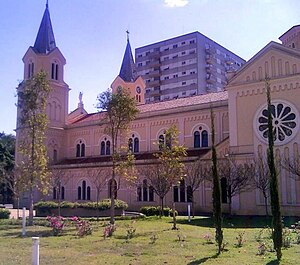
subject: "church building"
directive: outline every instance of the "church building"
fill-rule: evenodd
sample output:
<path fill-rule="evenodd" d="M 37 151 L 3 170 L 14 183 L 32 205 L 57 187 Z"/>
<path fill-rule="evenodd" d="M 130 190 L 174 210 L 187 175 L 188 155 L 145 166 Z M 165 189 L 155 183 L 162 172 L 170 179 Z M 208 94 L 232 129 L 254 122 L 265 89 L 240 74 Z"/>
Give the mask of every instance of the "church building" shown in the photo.
<path fill-rule="evenodd" d="M 268 143 L 266 83 L 264 77 L 269 76 L 271 89 L 273 123 L 275 139 L 275 154 L 279 167 L 279 187 L 283 215 L 300 215 L 300 180 L 281 164 L 288 160 L 300 163 L 299 151 L 300 135 L 299 125 L 300 93 L 300 25 L 293 27 L 280 37 L 282 44 L 271 41 L 236 72 L 231 74 L 229 82 L 224 91 L 154 103 L 145 104 L 145 83 L 141 76 L 136 75 L 134 60 L 128 39 L 119 75 L 113 81 L 111 85 L 113 93 L 120 86 L 127 89 L 136 100 L 139 111 L 137 118 L 131 123 L 126 142 L 130 147 L 135 156 L 137 168 L 146 167 L 160 147 L 155 143 L 163 137 L 165 130 L 174 125 L 179 129 L 178 142 L 187 148 L 187 161 L 192 162 L 199 158 L 210 159 L 211 137 L 211 108 L 215 116 L 215 138 L 219 158 L 248 162 L 266 154 Z M 70 89 L 64 79 L 64 69 L 66 60 L 56 44 L 50 18 L 49 9 L 47 4 L 34 45 L 29 47 L 23 58 L 25 81 L 41 70 L 46 71 L 51 91 L 47 104 L 47 114 L 49 121 L 46 136 L 46 144 L 51 168 L 64 172 L 65 181 L 62 181 L 61 194 L 63 200 L 83 202 L 97 200 L 97 185 L 95 181 L 96 174 L 102 174 L 107 180 L 100 193 L 100 200 L 114 196 L 128 203 L 130 210 L 139 210 L 143 205 L 159 205 L 159 199 L 145 176 L 140 175 L 136 186 L 128 186 L 122 176 L 117 177 L 117 191 L 112 191 L 111 170 L 111 138 L 100 125 L 103 118 L 103 112 L 89 113 L 85 110 L 82 94 L 79 95 L 77 108 L 68 114 Z M 260 215 L 265 213 L 264 199 L 259 189 L 255 188 L 232 197 L 232 214 Z M 189 183 L 184 179 L 175 185 L 165 198 L 165 205 L 171 206 L 175 200 L 178 211 L 184 212 L 191 201 L 189 194 Z M 212 182 L 204 181 L 194 194 L 195 209 L 198 213 L 212 212 Z M 43 199 L 52 200 L 57 198 L 57 189 L 52 189 L 46 197 L 37 191 L 34 198 L 35 202 Z M 224 211 L 228 211 L 228 202 L 225 195 L 223 202 Z M 17 125 L 17 144 L 21 133 Z M 25 195 L 23 201 L 25 205 L 28 199 Z"/>

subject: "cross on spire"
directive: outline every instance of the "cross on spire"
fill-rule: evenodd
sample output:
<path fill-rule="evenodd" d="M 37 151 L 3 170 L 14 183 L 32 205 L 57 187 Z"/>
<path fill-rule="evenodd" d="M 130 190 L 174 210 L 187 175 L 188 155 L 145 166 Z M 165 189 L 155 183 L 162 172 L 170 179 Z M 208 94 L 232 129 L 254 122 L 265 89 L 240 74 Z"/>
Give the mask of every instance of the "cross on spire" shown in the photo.
<path fill-rule="evenodd" d="M 46 2 L 46 8 L 48 8 L 48 0 Z"/>
<path fill-rule="evenodd" d="M 129 34 L 130 34 L 129 30 L 126 30 L 127 36 L 127 40 L 129 40 Z"/>

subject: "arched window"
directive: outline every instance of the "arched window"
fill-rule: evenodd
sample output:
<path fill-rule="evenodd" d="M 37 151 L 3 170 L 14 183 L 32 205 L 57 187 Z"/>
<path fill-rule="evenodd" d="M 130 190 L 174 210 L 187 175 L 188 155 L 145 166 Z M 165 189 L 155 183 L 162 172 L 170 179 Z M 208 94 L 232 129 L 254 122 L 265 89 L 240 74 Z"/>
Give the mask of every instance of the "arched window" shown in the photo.
<path fill-rule="evenodd" d="M 65 188 L 63 187 L 61 187 L 61 199 L 64 200 L 65 198 Z"/>
<path fill-rule="evenodd" d="M 208 132 L 205 130 L 204 129 L 201 133 L 201 139 L 202 137 L 201 142 L 202 147 L 208 147 Z"/>
<path fill-rule="evenodd" d="M 129 138 L 128 143 L 128 147 L 129 151 L 133 152 L 134 153 L 138 153 L 139 151 L 139 138 L 134 135 L 136 134 L 132 134 L 131 138 Z"/>
<path fill-rule="evenodd" d="M 85 145 L 82 141 L 81 139 L 78 144 L 76 146 L 76 157 L 84 157 L 85 155 Z"/>
<path fill-rule="evenodd" d="M 58 153 L 56 149 L 54 149 L 53 152 L 53 162 L 57 162 L 58 156 L 58 154 L 56 153 Z"/>
<path fill-rule="evenodd" d="M 227 203 L 227 182 L 226 178 L 222 177 L 224 178 L 221 178 L 221 189 L 222 203 Z"/>
<path fill-rule="evenodd" d="M 51 79 L 55 80 L 59 80 L 58 79 L 59 65 L 58 64 L 55 60 L 52 64 L 51 71 Z"/>
<path fill-rule="evenodd" d="M 184 178 L 179 182 L 179 186 L 177 185 L 173 187 L 173 196 L 174 202 L 192 202 L 192 191 L 191 186 L 188 186 L 186 187 Z"/>
<path fill-rule="evenodd" d="M 199 131 L 195 131 L 194 134 L 194 148 L 200 148 L 200 132 Z"/>
<path fill-rule="evenodd" d="M 111 141 L 107 140 L 107 138 L 103 138 L 105 139 L 102 141 L 101 140 L 100 149 L 100 155 L 110 155 L 110 142 Z"/>
<path fill-rule="evenodd" d="M 186 200 L 186 191 L 185 182 L 182 178 L 182 180 L 180 180 L 180 202 L 185 202 Z"/>
<path fill-rule="evenodd" d="M 34 75 L 34 64 L 31 59 L 28 64 L 28 72 L 27 77 L 30 78 Z"/>
<path fill-rule="evenodd" d="M 56 200 L 57 198 L 57 191 L 55 187 L 53 189 L 53 200 Z"/>
<path fill-rule="evenodd" d="M 193 135 L 194 139 L 194 148 L 208 147 L 208 131 L 202 128 L 204 127 L 200 126 L 194 131 Z"/>
<path fill-rule="evenodd" d="M 141 186 L 140 184 L 137 188 L 137 200 L 140 201 L 154 201 L 154 190 L 153 186 L 149 185 L 146 179 L 144 179 Z"/>
<path fill-rule="evenodd" d="M 82 187 L 78 186 L 77 191 L 78 192 L 77 196 L 78 200 L 81 200 L 81 188 Z"/>
<path fill-rule="evenodd" d="M 159 150 L 162 150 L 165 142 L 165 137 L 162 133 L 159 137 Z"/>
<path fill-rule="evenodd" d="M 87 188 L 87 200 L 91 200 L 91 189 L 89 185 Z"/>
<path fill-rule="evenodd" d="M 90 186 L 87 186 L 87 183 L 84 179 L 79 185 L 77 189 L 78 193 L 78 200 L 89 200 L 91 199 L 90 192 L 91 194 L 91 190 Z"/>
<path fill-rule="evenodd" d="M 111 198 L 112 198 L 113 195 L 116 200 L 117 196 L 117 184 L 116 180 L 111 179 L 110 181 L 109 179 L 108 186 L 108 197 Z"/>
<path fill-rule="evenodd" d="M 147 179 L 143 180 L 143 199 L 144 201 L 148 201 L 148 189 L 147 180 L 145 180 Z"/>

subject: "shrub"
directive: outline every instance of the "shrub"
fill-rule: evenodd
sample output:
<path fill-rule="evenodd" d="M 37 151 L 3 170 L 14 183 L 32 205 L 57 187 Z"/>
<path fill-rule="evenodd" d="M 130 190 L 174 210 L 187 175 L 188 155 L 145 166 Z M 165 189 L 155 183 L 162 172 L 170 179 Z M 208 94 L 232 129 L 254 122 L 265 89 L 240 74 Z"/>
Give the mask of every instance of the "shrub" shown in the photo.
<path fill-rule="evenodd" d="M 59 234 L 63 231 L 64 226 L 65 218 L 64 218 L 60 216 L 49 216 L 46 218 L 49 222 L 49 224 L 52 229 L 53 233 L 55 236 Z"/>
<path fill-rule="evenodd" d="M 92 233 L 92 228 L 89 222 L 90 221 L 85 220 L 81 220 L 81 219 L 75 216 L 69 219 L 76 224 L 77 234 L 79 237 L 83 237 L 87 235 L 91 235 Z"/>
<path fill-rule="evenodd" d="M 240 231 L 236 237 L 237 242 L 236 246 L 239 247 L 243 247 L 241 246 L 245 243 L 244 234 L 245 236 L 245 231 L 242 231 L 241 233 Z"/>
<path fill-rule="evenodd" d="M 107 225 L 106 225 L 104 229 L 103 234 L 104 239 L 105 239 L 112 236 L 113 234 L 116 230 L 116 226 L 113 224 L 109 224 Z"/>
<path fill-rule="evenodd" d="M 0 219 L 9 219 L 10 213 L 11 212 L 7 209 L 0 208 Z"/>
<path fill-rule="evenodd" d="M 282 243 L 284 248 L 288 248 L 291 247 L 291 242 L 292 240 L 291 235 L 291 231 L 287 228 L 286 227 L 283 231 L 282 235 L 283 239 L 283 243 Z"/>
<path fill-rule="evenodd" d="M 213 244 L 212 239 L 212 235 L 210 233 L 206 233 L 203 237 L 205 240 L 207 245 L 208 244 Z"/>
<path fill-rule="evenodd" d="M 127 235 L 126 236 L 126 240 L 128 243 L 129 239 L 130 239 L 134 237 L 136 231 L 136 227 L 135 229 L 134 225 L 136 222 L 134 219 L 132 222 L 131 220 L 131 225 L 127 225 L 126 228 Z"/>
<path fill-rule="evenodd" d="M 160 212 L 160 207 L 152 206 L 143 206 L 145 207 L 141 207 L 140 212 L 147 216 L 158 216 Z M 172 211 L 169 207 L 165 207 L 163 210 L 163 215 L 166 216 L 170 216 L 170 213 L 172 213 Z"/>
<path fill-rule="evenodd" d="M 267 251 L 267 247 L 265 243 L 264 242 L 260 242 L 258 247 L 258 251 L 257 255 L 265 255 L 266 251 Z"/>
<path fill-rule="evenodd" d="M 63 208 L 81 208 L 92 209 L 96 210 L 97 208 L 97 203 L 95 202 L 80 203 L 74 202 L 76 203 L 66 201 L 62 201 L 60 207 Z M 35 204 L 34 205 L 34 209 L 44 212 L 48 212 L 52 209 L 57 209 L 58 207 L 58 203 L 54 201 L 41 201 Z M 101 210 L 105 210 L 110 209 L 111 202 L 110 199 L 106 199 L 101 201 L 98 203 L 98 209 Z M 128 204 L 126 202 L 119 200 L 115 200 L 115 209 L 126 209 L 128 208 Z"/>

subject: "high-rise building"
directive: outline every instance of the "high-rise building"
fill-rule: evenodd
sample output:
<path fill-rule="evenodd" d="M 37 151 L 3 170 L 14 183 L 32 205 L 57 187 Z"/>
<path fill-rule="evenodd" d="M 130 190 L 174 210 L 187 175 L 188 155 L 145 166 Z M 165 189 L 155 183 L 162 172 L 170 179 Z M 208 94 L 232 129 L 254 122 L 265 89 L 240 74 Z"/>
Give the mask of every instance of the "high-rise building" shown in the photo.
<path fill-rule="evenodd" d="M 187 34 L 138 48 L 135 51 L 136 70 L 137 76 L 142 76 L 146 84 L 146 92 L 145 97 L 146 103 L 167 100 L 204 94 L 214 92 L 222 91 L 227 83 L 227 78 L 226 73 L 229 71 L 234 71 L 240 68 L 246 61 L 230 51 L 202 34 L 197 32 Z"/>

